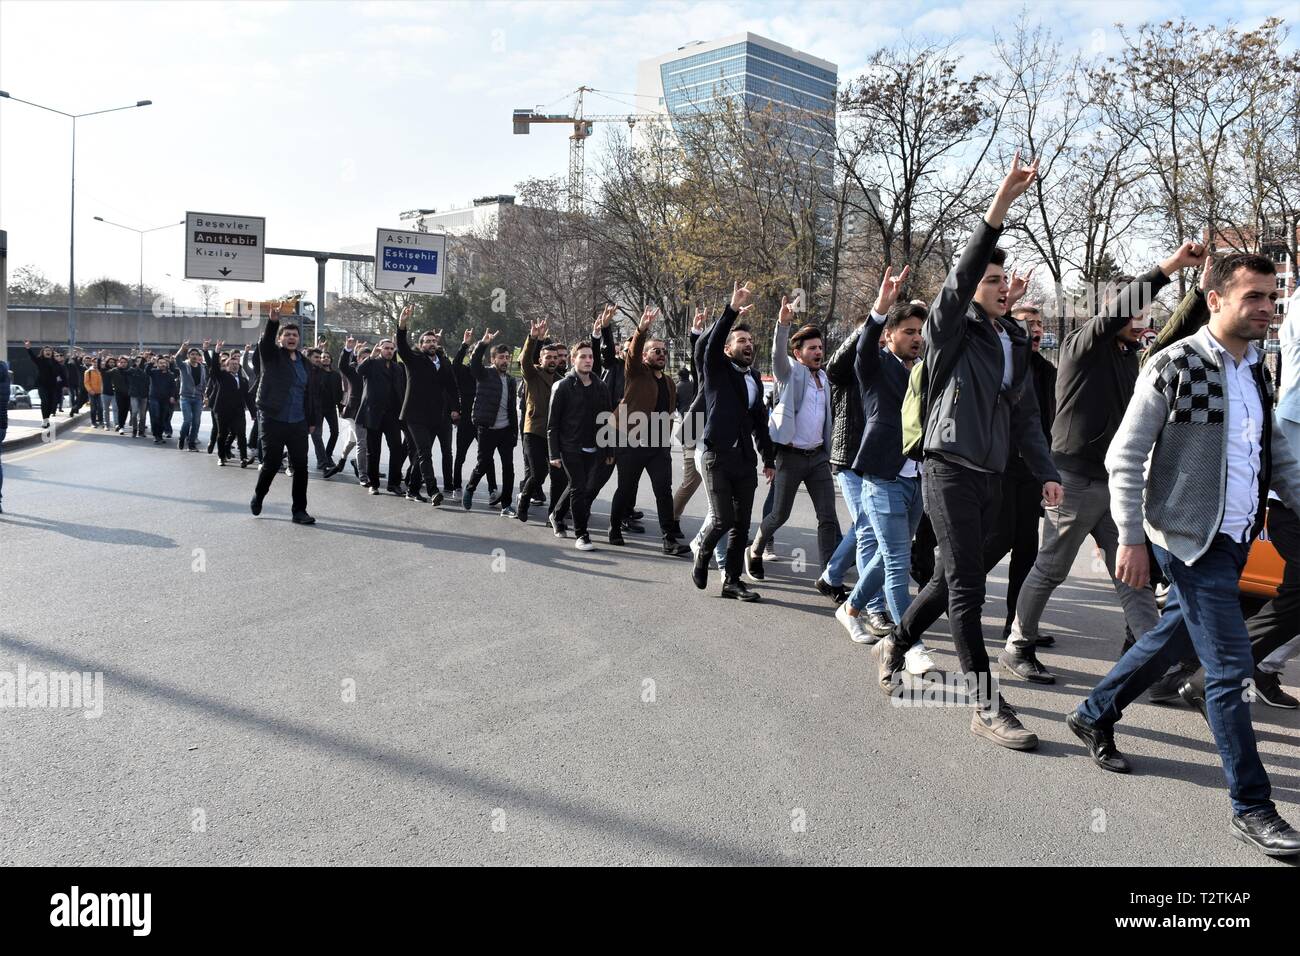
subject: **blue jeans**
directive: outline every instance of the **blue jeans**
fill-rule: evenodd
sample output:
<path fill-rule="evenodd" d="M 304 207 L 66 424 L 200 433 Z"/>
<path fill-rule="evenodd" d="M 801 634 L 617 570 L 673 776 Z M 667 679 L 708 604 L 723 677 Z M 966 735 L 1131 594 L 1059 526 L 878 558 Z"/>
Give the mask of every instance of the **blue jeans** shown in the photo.
<path fill-rule="evenodd" d="M 840 469 L 835 477 L 850 516 L 850 526 L 832 555 L 823 575 L 828 583 L 834 586 L 842 585 L 849 568 L 854 562 L 856 556 L 857 575 L 861 576 L 875 551 L 876 545 L 865 516 L 860 509 L 861 477 L 850 469 Z M 859 542 L 860 533 L 865 530 L 869 541 L 864 544 Z M 864 559 L 863 548 L 869 552 Z"/>
<path fill-rule="evenodd" d="M 851 606 L 861 611 L 869 597 L 882 588 L 893 619 L 900 623 L 911 601 L 908 583 L 910 568 L 911 543 L 921 518 L 923 508 L 920 477 L 899 477 L 891 481 L 866 475 L 862 480 L 860 509 L 867 519 L 878 546 L 849 598 Z"/>
<path fill-rule="evenodd" d="M 183 421 L 179 437 L 180 443 L 185 446 L 191 446 L 196 444 L 201 420 L 202 398 L 197 398 L 191 399 L 181 399 L 180 403 L 183 417 Z"/>
<path fill-rule="evenodd" d="M 850 516 L 850 528 L 842 538 L 822 576 L 832 586 L 842 586 L 851 563 L 855 563 L 859 579 L 876 553 L 877 543 L 865 514 L 861 511 L 860 502 L 862 477 L 850 469 L 843 469 L 835 476 Z M 883 591 L 877 588 L 866 604 L 869 611 L 884 612 L 887 606 Z"/>
<path fill-rule="evenodd" d="M 1238 580 L 1247 556 L 1247 546 L 1218 534 L 1207 552 L 1193 565 L 1187 565 L 1156 545 L 1152 548 L 1171 585 L 1163 613 L 1156 627 L 1142 635 L 1077 709 L 1084 718 L 1101 727 L 1111 727 L 1121 718 L 1124 709 L 1175 663 L 1194 652 L 1205 669 L 1206 713 L 1224 768 L 1234 813 L 1272 807 L 1270 782 L 1257 751 L 1246 692 L 1254 670 L 1250 640 L 1239 603 Z"/>

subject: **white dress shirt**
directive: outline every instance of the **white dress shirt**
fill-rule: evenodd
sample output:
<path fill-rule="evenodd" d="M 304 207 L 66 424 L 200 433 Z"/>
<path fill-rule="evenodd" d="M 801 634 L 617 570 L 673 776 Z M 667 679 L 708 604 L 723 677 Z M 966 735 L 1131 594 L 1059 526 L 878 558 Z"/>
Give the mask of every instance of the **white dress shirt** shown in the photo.
<path fill-rule="evenodd" d="M 1239 362 L 1212 336 L 1207 325 L 1197 333 L 1212 352 L 1218 354 L 1222 363 L 1226 406 L 1227 451 L 1225 500 L 1220 532 L 1238 542 L 1247 541 L 1259 507 L 1259 479 L 1261 468 L 1261 452 L 1263 409 L 1251 368 L 1260 361 L 1260 353 L 1253 344 L 1249 344 L 1244 359 Z"/>
<path fill-rule="evenodd" d="M 796 449 L 807 450 L 817 448 L 823 444 L 827 399 L 826 400 L 827 383 L 821 371 L 810 370 L 808 383 L 805 389 L 802 404 L 796 415 L 795 431 L 791 443 Z"/>

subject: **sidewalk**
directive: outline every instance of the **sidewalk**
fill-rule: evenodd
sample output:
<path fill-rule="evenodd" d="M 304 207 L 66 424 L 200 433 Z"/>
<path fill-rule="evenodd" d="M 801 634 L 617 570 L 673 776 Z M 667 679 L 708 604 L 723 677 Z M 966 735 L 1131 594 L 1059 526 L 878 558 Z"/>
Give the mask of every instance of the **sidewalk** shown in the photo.
<path fill-rule="evenodd" d="M 9 423 L 2 449 L 5 454 L 39 443 L 43 440 L 42 421 L 39 408 L 34 409 L 10 409 L 8 413 Z M 56 413 L 51 420 L 51 427 L 56 437 L 61 432 L 75 428 L 90 418 L 89 408 L 87 407 L 75 416 L 69 418 L 66 412 Z"/>

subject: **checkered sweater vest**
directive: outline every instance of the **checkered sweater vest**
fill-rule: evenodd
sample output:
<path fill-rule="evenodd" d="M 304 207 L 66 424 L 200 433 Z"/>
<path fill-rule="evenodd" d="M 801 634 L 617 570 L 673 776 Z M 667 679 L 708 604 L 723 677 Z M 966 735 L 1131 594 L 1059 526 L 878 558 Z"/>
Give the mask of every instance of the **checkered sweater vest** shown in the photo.
<path fill-rule="evenodd" d="M 1207 552 L 1222 523 L 1227 480 L 1227 412 L 1222 366 L 1201 341 L 1189 337 L 1162 351 L 1143 368 L 1131 401 L 1106 457 L 1113 515 L 1122 545 L 1142 544 L 1144 535 L 1188 565 Z M 1290 508 L 1300 497 L 1300 478 L 1295 459 L 1279 429 L 1273 427 L 1273 384 L 1262 361 L 1254 365 L 1254 377 L 1265 413 L 1262 425 L 1259 501 L 1251 539 L 1261 530 L 1265 513 L 1264 500 L 1271 484 Z"/>

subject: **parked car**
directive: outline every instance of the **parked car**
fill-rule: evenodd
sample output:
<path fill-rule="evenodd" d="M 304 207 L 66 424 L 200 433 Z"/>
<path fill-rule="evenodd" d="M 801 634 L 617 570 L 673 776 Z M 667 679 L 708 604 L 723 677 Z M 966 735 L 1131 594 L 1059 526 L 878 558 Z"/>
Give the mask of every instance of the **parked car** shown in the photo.
<path fill-rule="evenodd" d="M 1050 349 L 1057 348 L 1057 339 L 1055 334 L 1050 332 L 1043 332 L 1040 342 L 1040 347 L 1043 348 Z"/>
<path fill-rule="evenodd" d="M 7 400 L 7 407 L 11 409 L 32 408 L 33 404 L 29 394 L 19 386 L 12 383 L 9 387 L 10 393 Z"/>

